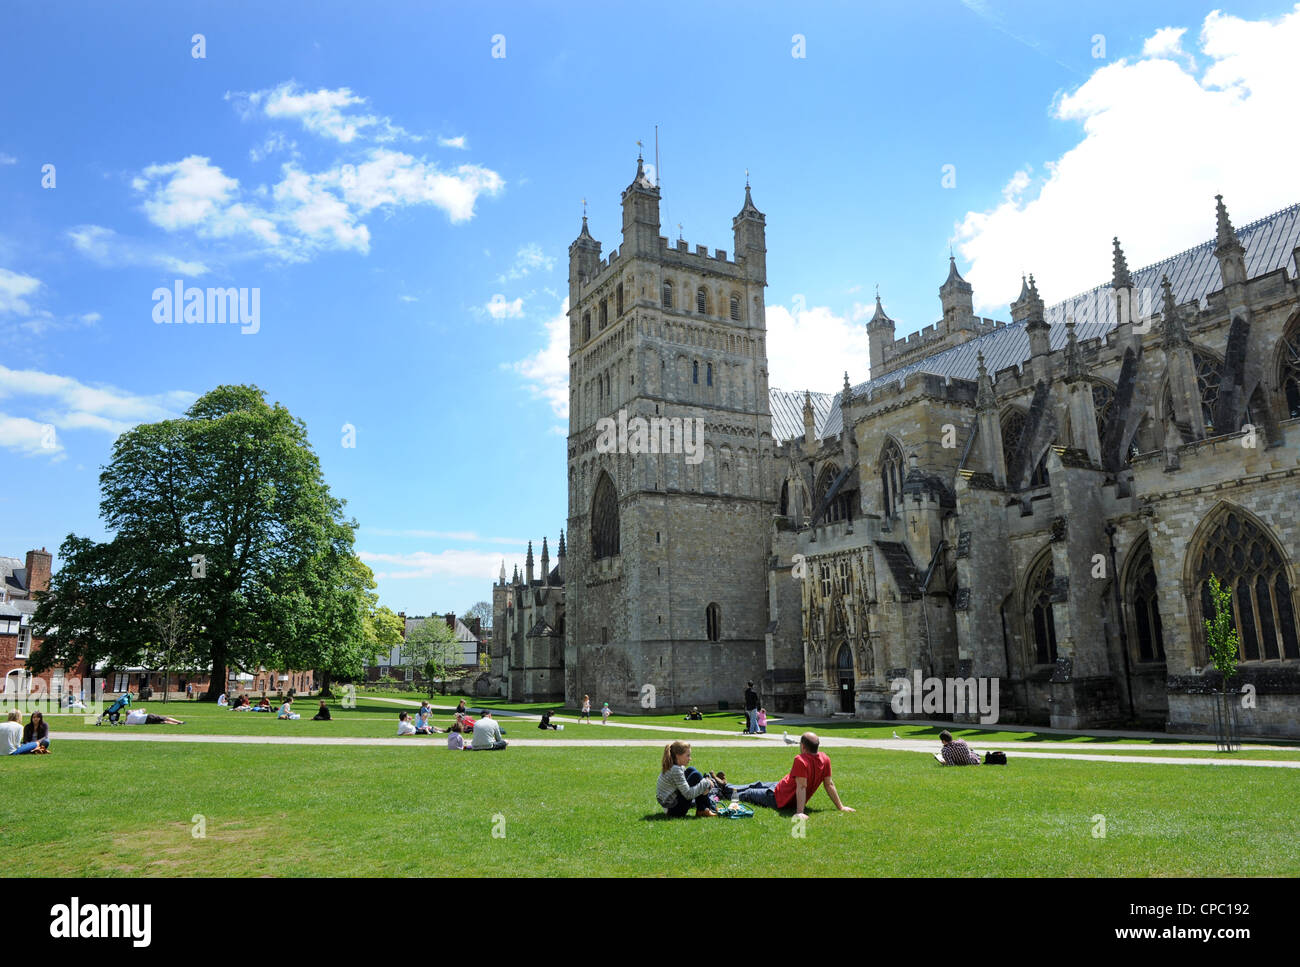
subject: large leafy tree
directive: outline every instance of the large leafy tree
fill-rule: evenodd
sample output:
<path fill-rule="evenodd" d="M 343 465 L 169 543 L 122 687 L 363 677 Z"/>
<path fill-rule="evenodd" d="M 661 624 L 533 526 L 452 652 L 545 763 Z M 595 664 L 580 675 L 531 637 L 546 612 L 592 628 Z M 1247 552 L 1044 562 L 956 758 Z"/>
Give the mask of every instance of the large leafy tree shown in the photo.
<path fill-rule="evenodd" d="M 343 503 L 330 495 L 303 424 L 253 386 L 220 386 L 195 402 L 184 418 L 139 426 L 118 437 L 109 466 L 101 472 L 101 515 L 113 539 L 103 544 L 70 535 L 59 551 L 63 564 L 34 615 L 37 630 L 46 640 L 28 662 L 37 670 L 85 660 L 134 665 L 158 642 L 157 617 L 160 602 L 175 600 L 182 607 L 190 656 L 212 672 L 211 700 L 222 690 L 229 668 L 342 666 L 347 662 L 329 655 L 335 641 L 362 643 L 368 601 L 353 562 L 353 523 L 343 517 Z"/>
<path fill-rule="evenodd" d="M 492 605 L 486 601 L 479 601 L 470 607 L 462 616 L 462 620 L 468 623 L 467 619 L 477 617 L 480 621 L 480 628 L 485 631 L 492 629 L 493 619 Z"/>

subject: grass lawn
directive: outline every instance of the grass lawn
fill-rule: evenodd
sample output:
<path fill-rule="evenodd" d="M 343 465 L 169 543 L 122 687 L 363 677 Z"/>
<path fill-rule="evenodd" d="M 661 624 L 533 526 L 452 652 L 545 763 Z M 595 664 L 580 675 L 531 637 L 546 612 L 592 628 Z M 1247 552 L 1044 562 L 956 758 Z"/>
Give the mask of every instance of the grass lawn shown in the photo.
<path fill-rule="evenodd" d="M 9 876 L 400 875 L 946 875 L 1223 876 L 1300 874 L 1300 819 L 1294 807 L 1297 777 L 1288 770 L 1236 770 L 1021 759 L 1007 768 L 941 769 L 927 756 L 855 749 L 832 751 L 838 789 L 857 814 L 838 814 L 819 790 L 803 838 L 793 837 L 790 817 L 766 809 L 747 820 L 663 819 L 653 797 L 658 755 L 652 748 L 518 748 L 490 755 L 428 749 L 105 743 L 88 741 L 60 743 L 50 756 L 25 756 L 0 763 L 10 774 L 0 786 L 0 832 Z M 695 764 L 739 779 L 778 779 L 792 760 L 788 748 L 699 749 Z M 196 814 L 206 817 L 206 837 L 190 835 Z M 1093 837 L 1097 815 L 1105 816 L 1106 838 Z"/>

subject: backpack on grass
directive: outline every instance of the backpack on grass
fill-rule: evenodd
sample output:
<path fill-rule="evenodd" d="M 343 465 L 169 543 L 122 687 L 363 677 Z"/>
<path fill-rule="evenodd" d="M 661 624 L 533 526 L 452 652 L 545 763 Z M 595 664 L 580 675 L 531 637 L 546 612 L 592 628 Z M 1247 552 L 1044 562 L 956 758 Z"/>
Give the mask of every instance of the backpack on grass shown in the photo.
<path fill-rule="evenodd" d="M 1005 751 L 990 751 L 985 754 L 984 765 L 1007 765 L 1007 757 Z"/>

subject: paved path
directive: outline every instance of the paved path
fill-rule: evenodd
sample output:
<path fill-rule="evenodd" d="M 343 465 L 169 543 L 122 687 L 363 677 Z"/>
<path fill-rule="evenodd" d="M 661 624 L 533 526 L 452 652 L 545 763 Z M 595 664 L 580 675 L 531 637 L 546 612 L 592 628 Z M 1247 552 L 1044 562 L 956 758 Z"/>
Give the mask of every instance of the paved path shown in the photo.
<path fill-rule="evenodd" d="M 445 748 L 445 742 L 436 736 L 387 737 L 259 736 L 210 735 L 114 730 L 58 733 L 55 741 L 77 740 L 214 744 L 258 744 L 263 745 L 371 747 L 418 746 Z M 1033 751 L 1013 742 L 978 747 L 1012 749 L 1012 758 L 1077 759 L 1088 761 L 1188 765 L 1247 766 L 1300 769 L 1300 761 L 1231 759 L 1160 756 L 1102 755 L 1060 751 L 1042 751 L 1044 744 L 1036 743 Z M 556 737 L 544 739 L 513 738 L 509 740 L 513 747 L 630 747 L 660 749 L 658 740 L 584 739 L 561 739 Z M 828 739 L 822 743 L 824 747 L 879 749 L 933 754 L 936 746 L 933 740 L 881 739 Z M 753 744 L 734 740 L 692 741 L 694 748 L 735 748 Z M 1052 744 L 1056 749 L 1080 747 L 1076 744 Z M 1128 749 L 1145 749 L 1149 746 L 1124 746 Z"/>

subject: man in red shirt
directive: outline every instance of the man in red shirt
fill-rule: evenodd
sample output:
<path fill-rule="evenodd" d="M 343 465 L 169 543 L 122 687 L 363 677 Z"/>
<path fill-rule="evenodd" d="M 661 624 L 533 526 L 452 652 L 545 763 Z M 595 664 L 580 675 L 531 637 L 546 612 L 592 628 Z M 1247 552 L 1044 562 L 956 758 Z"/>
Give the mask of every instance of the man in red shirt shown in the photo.
<path fill-rule="evenodd" d="M 795 759 L 789 773 L 777 782 L 760 782 L 736 787 L 740 801 L 753 805 L 782 809 L 794 804 L 796 808 L 796 816 L 806 818 L 805 809 L 807 802 L 821 785 L 825 785 L 827 793 L 838 811 L 854 812 L 853 808 L 843 805 L 831 775 L 831 764 L 827 755 L 819 752 L 819 737 L 810 730 L 801 737 L 801 752 Z"/>

